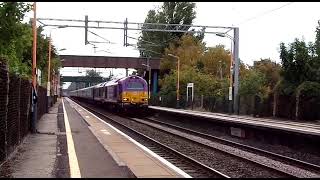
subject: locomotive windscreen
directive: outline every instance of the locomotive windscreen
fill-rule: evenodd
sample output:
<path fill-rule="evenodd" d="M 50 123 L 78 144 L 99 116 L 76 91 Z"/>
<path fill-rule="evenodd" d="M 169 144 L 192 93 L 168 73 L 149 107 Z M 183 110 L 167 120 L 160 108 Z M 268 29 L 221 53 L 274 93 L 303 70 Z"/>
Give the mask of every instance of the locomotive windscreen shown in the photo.
<path fill-rule="evenodd" d="M 142 83 L 140 82 L 128 82 L 127 87 L 127 89 L 134 90 L 143 90 L 144 88 Z"/>

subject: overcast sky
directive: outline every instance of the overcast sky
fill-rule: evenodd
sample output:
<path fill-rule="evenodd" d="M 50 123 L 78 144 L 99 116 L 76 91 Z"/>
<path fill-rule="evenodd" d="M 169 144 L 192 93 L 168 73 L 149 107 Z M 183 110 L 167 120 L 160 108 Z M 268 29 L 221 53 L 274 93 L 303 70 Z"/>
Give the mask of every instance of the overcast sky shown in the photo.
<path fill-rule="evenodd" d="M 296 38 L 304 38 L 307 42 L 314 41 L 315 35 L 315 29 L 320 18 L 320 2 L 296 2 L 288 4 L 287 2 L 196 2 L 196 18 L 193 23 L 195 25 L 220 26 L 235 26 L 239 27 L 240 37 L 239 57 L 247 64 L 252 65 L 254 60 L 258 60 L 261 58 L 270 58 L 280 63 L 279 54 L 279 46 L 280 42 L 290 43 Z M 149 10 L 161 6 L 162 2 L 55 2 L 37 2 L 37 18 L 83 19 L 86 14 L 90 20 L 117 21 L 123 22 L 127 17 L 129 22 L 144 22 L 144 21 Z M 110 44 L 99 45 L 96 54 L 91 45 L 84 45 L 84 29 L 75 28 L 52 29 L 52 38 L 54 44 L 58 49 L 67 48 L 59 54 L 78 55 L 119 56 L 139 57 L 139 52 L 132 47 L 123 47 L 123 30 L 102 30 L 92 29 L 90 30 L 114 43 Z M 214 46 L 218 44 L 223 44 L 230 49 L 230 40 L 212 35 L 206 34 L 204 41 L 210 46 Z M 62 75 L 82 75 L 77 72 L 83 69 L 74 68 L 62 68 Z M 139 31 L 129 31 L 128 36 L 139 37 Z M 89 33 L 89 40 L 94 41 L 102 40 Z M 118 69 L 113 73 L 123 73 L 119 76 L 125 75 L 125 71 Z M 49 35 L 51 27 L 46 27 L 45 34 Z M 128 43 L 136 43 L 136 40 L 128 39 Z M 99 70 L 104 71 L 104 75 L 109 75 L 109 71 Z M 29 12 L 28 17 L 31 17 L 33 12 Z M 112 53 L 104 52 L 108 51 Z"/>

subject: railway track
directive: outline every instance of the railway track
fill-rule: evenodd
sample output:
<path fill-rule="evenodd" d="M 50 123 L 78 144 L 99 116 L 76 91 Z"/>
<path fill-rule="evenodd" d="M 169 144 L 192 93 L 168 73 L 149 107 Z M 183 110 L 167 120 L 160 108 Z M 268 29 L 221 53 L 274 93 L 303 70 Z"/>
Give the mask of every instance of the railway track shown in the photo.
<path fill-rule="evenodd" d="M 145 118 L 141 120 L 144 120 L 159 124 L 185 132 L 201 137 L 226 145 L 238 148 L 246 151 L 265 156 L 269 157 L 268 158 L 283 162 L 300 168 L 311 170 L 317 173 L 320 173 L 320 166 L 318 165 L 303 161 L 286 156 L 272 152 L 261 149 L 251 146 L 235 142 L 215 136 L 196 131 L 186 128 L 168 123 L 149 118 Z M 138 122 L 142 123 L 144 122 L 140 121 Z"/>
<path fill-rule="evenodd" d="M 262 166 L 265 172 L 272 172 L 269 174 L 276 174 L 275 177 L 299 177 L 286 171 L 281 170 L 271 166 L 266 165 L 266 164 L 255 161 L 249 158 L 247 158 L 234 154 L 224 150 L 218 149 L 202 142 L 199 139 L 199 141 L 191 139 L 188 138 L 183 135 L 180 135 L 176 133 L 171 132 L 155 126 L 149 124 L 142 121 L 138 120 L 135 118 L 130 118 L 130 119 L 139 123 L 141 123 L 148 126 L 170 134 L 173 136 L 177 136 L 182 139 L 184 139 L 198 145 L 203 146 L 213 151 L 221 153 L 230 157 L 234 159 L 238 159 L 238 161 L 241 161 L 245 163 L 250 163 L 255 165 L 251 166 L 252 169 L 260 167 L 260 170 Z M 272 177 L 274 176 L 269 176 Z"/>
<path fill-rule="evenodd" d="M 151 150 L 157 154 L 170 162 L 188 174 L 192 177 L 205 178 L 203 177 L 220 178 L 230 178 L 230 177 L 206 165 L 175 150 L 166 145 L 155 140 L 133 129 L 109 116 L 94 109 L 80 102 L 73 99 L 75 101 L 79 104 L 95 114 L 101 117 L 109 120 L 118 125 L 122 131 L 124 130 L 125 132 L 130 134 L 130 136 L 143 140 L 145 146 L 146 146 Z"/>
<path fill-rule="evenodd" d="M 128 117 L 126 121 L 130 120 L 140 124 L 144 124 L 144 125 L 162 132 L 170 134 L 170 138 L 173 137 L 177 137 L 198 145 L 198 146 L 202 146 L 213 151 L 221 153 L 225 156 L 228 154 L 229 158 L 237 159 L 238 161 L 242 161 L 243 164 L 251 164 L 251 169 L 259 171 L 265 171 L 264 173 L 258 172 L 252 173 L 254 174 L 258 174 L 257 177 L 265 177 L 270 171 L 270 177 L 311 177 L 309 176 L 297 176 L 287 171 L 284 171 L 275 167 L 269 166 L 259 162 L 248 159 L 249 158 L 240 157 L 234 154 L 218 149 L 209 146 L 203 143 L 192 140 L 187 138 L 151 125 L 140 120 L 129 118 Z M 172 155 L 168 156 L 169 153 L 162 149 L 154 146 L 149 143 L 148 147 L 155 152 L 186 172 L 190 174 L 197 172 L 193 177 L 215 177 L 217 176 L 208 176 L 208 173 L 203 173 L 197 174 L 201 171 L 196 170 L 192 167 L 192 163 L 183 163 L 186 165 L 181 165 L 180 158 L 172 158 Z M 186 150 L 181 153 L 181 150 L 175 150 L 172 148 L 176 145 L 174 142 L 170 144 L 171 143 L 164 144 L 157 141 L 150 139 L 156 142 L 161 144 L 171 151 L 174 151 L 184 157 L 184 158 L 191 159 L 195 162 L 199 163 L 209 168 L 214 167 L 213 171 L 220 173 L 220 178 L 222 174 L 225 175 L 221 177 L 229 177 L 224 174 L 228 174 L 228 171 L 218 171 L 216 167 L 208 165 L 204 165 L 203 161 L 199 160 L 196 158 L 191 158 L 193 153 L 192 150 Z M 152 121 L 173 128 L 178 129 L 181 131 L 187 132 L 191 134 L 195 134 L 200 137 L 208 138 L 223 141 L 223 140 L 213 136 L 197 132 L 180 127 L 150 119 L 147 121 Z M 115 116 L 111 117 L 94 109 L 90 107 L 86 106 L 89 110 L 115 122 L 116 123 L 131 129 L 132 132 L 138 133 L 142 136 L 146 137 L 147 136 L 121 123 L 114 119 Z M 240 145 L 243 150 L 244 146 L 252 151 L 255 150 L 255 154 L 257 148 L 251 147 L 237 143 L 229 141 L 223 143 L 232 143 L 233 145 L 237 144 L 238 149 Z M 226 158 L 225 162 L 221 162 L 221 164 L 229 165 Z M 232 178 L 233 177 L 248 177 L 246 176 L 238 176 L 233 174 Z M 295 162 L 300 160 L 291 159 L 290 161 Z M 256 177 L 255 175 L 251 176 L 248 172 L 246 175 L 252 177 Z M 278 159 L 280 156 L 275 155 Z M 265 151 L 261 150 L 260 153 Z M 275 154 L 270 152 L 269 154 Z M 304 163 L 299 165 L 305 165 Z M 312 167 L 316 169 L 318 167 Z M 244 172 L 238 173 L 240 174 Z"/>
<path fill-rule="evenodd" d="M 181 165 L 181 158 L 174 158 L 167 157 L 168 153 L 166 152 L 158 154 L 163 157 L 192 176 L 193 177 L 217 177 L 216 172 L 220 172 L 219 177 L 222 173 L 226 177 L 295 177 L 289 174 L 284 173 L 274 169 L 256 164 L 249 160 L 220 151 L 200 144 L 197 142 L 193 142 L 189 140 L 161 130 L 145 125 L 141 126 L 141 123 L 134 122 L 133 119 L 128 118 L 124 118 L 110 114 L 101 110 L 98 111 L 96 107 L 92 108 L 92 104 L 88 106 L 83 104 L 82 105 L 92 112 L 106 119 L 112 120 L 113 124 L 120 125 L 119 129 L 125 131 L 127 134 L 136 139 L 138 133 L 143 136 L 147 136 L 151 137 L 162 144 L 173 149 L 186 157 L 192 159 L 201 164 L 214 170 L 215 174 L 210 176 L 204 173 L 198 174 L 202 171 L 199 171 L 193 167 L 190 167 L 190 163 L 182 163 L 185 165 Z M 151 149 L 154 144 L 149 145 L 151 142 L 141 142 Z M 179 163 L 175 163 L 176 159 Z M 129 127 L 131 130 L 127 131 Z"/>

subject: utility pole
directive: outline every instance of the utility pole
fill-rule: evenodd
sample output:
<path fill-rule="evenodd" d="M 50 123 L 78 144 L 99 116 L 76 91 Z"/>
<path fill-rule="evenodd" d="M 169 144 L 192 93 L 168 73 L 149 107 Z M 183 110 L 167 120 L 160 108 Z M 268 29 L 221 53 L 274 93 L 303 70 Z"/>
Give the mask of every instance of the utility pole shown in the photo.
<path fill-rule="evenodd" d="M 36 2 L 34 2 L 33 5 L 34 16 L 32 25 L 33 33 L 33 52 L 32 57 L 33 55 L 32 68 L 32 107 L 32 116 L 31 127 L 31 131 L 32 133 L 36 133 L 36 129 L 37 111 L 37 83 L 36 64 L 36 54 L 37 38 L 36 15 Z"/>
<path fill-rule="evenodd" d="M 149 71 L 148 86 L 149 86 L 148 89 L 149 89 L 148 92 L 148 97 L 150 101 L 151 95 L 151 70 L 150 61 L 150 57 L 148 57 L 147 60 L 147 66 Z"/>
<path fill-rule="evenodd" d="M 51 69 L 50 71 L 51 66 L 50 68 L 51 64 L 51 32 L 50 34 L 49 40 L 48 55 L 48 65 L 47 80 L 47 104 L 48 102 L 47 107 L 47 113 L 49 110 L 50 105 L 51 107 L 50 94 L 50 75 Z"/>
<path fill-rule="evenodd" d="M 127 37 L 128 23 L 127 19 L 126 17 L 124 24 L 124 45 L 126 48 L 128 44 L 127 41 Z"/>
<path fill-rule="evenodd" d="M 148 100 L 150 100 L 151 94 L 151 68 L 149 60 L 150 60 L 150 58 L 148 55 L 147 60 L 147 64 L 143 64 L 141 65 L 146 66 L 146 70 L 147 70 L 149 75 L 147 76 L 149 76 L 148 79 Z"/>
<path fill-rule="evenodd" d="M 88 30 L 88 17 L 89 16 L 85 15 L 85 45 L 89 44 L 88 43 L 88 38 L 87 34 Z"/>
<path fill-rule="evenodd" d="M 234 29 L 234 64 L 234 112 L 237 114 L 239 114 L 239 98 L 238 94 L 239 86 L 239 66 L 240 62 L 239 53 L 239 29 L 240 28 L 236 27 Z"/>

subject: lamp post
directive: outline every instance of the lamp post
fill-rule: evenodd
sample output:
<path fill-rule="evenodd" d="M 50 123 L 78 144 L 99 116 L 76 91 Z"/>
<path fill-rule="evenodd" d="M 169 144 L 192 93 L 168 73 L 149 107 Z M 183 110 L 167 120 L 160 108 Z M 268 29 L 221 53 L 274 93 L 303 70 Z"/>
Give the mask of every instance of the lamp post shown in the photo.
<path fill-rule="evenodd" d="M 176 60 L 178 61 L 177 64 L 177 88 L 176 92 L 177 94 L 177 98 L 176 96 L 177 103 L 176 107 L 179 108 L 180 103 L 179 102 L 179 77 L 180 63 L 180 58 L 179 57 L 172 54 L 169 54 L 167 55 L 178 59 Z"/>
<path fill-rule="evenodd" d="M 50 30 L 49 42 L 48 45 L 49 43 L 48 52 L 48 66 L 47 83 L 47 103 L 48 101 L 47 112 L 48 112 L 50 106 L 51 106 L 50 85 L 51 79 L 50 81 L 51 63 L 51 34 L 52 30 L 58 29 L 60 28 L 64 28 L 67 26 L 59 26 L 56 28 L 54 28 Z M 60 49 L 60 51 L 67 50 L 64 48 L 62 49 Z"/>
<path fill-rule="evenodd" d="M 231 41 L 230 56 L 231 54 L 230 63 L 230 73 L 229 90 L 229 101 L 232 102 L 233 100 L 233 96 L 232 98 L 233 92 L 233 57 L 232 55 L 233 51 L 232 47 L 233 47 L 232 45 L 234 41 L 234 39 L 230 36 L 227 34 L 223 34 L 217 33 L 216 35 L 220 37 L 226 37 L 230 39 Z M 229 112 L 232 113 L 232 103 L 229 103 Z"/>
<path fill-rule="evenodd" d="M 233 28 L 234 32 L 234 37 L 232 37 L 229 35 L 225 33 L 218 33 L 215 35 L 222 37 L 226 37 L 232 40 L 231 49 L 233 56 L 233 58 L 231 54 L 230 78 L 229 99 L 229 100 L 233 100 L 233 107 L 235 113 L 238 114 L 239 114 L 238 96 L 239 82 L 239 66 L 240 62 L 239 57 L 239 29 L 240 28 L 237 27 Z M 233 99 L 232 98 L 232 94 L 231 94 L 233 91 Z"/>
<path fill-rule="evenodd" d="M 148 84 L 148 99 L 150 102 L 151 92 L 151 67 L 149 63 L 149 56 L 147 59 L 147 64 L 142 64 L 142 65 L 147 67 L 147 70 L 149 71 L 148 75 L 149 73 Z"/>

